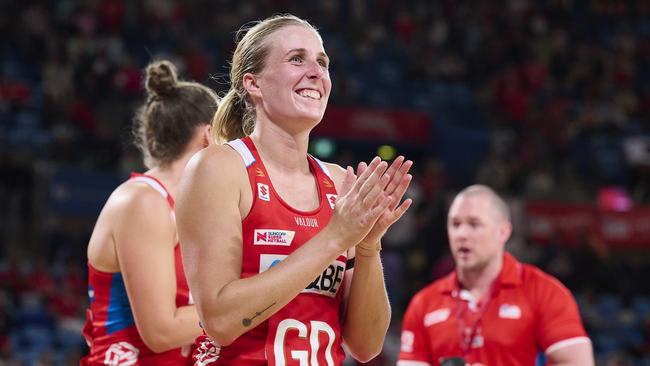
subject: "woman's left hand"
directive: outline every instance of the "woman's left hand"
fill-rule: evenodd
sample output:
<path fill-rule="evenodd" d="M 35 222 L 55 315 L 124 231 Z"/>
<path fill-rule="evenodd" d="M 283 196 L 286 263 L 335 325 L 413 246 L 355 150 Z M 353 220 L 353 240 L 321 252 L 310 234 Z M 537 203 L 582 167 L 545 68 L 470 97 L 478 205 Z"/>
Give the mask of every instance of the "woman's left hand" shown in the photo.
<path fill-rule="evenodd" d="M 403 216 L 412 203 L 412 199 L 406 199 L 400 205 L 400 202 L 408 187 L 413 177 L 408 173 L 413 163 L 409 160 L 405 160 L 404 156 L 399 156 L 393 162 L 386 172 L 390 176 L 390 180 L 382 193 L 391 199 L 391 203 L 382 214 L 370 231 L 355 247 L 356 255 L 367 256 L 371 256 L 377 254 L 381 249 L 380 240 L 390 226 Z M 357 175 L 362 174 L 367 168 L 367 164 L 363 162 L 358 164 Z"/>

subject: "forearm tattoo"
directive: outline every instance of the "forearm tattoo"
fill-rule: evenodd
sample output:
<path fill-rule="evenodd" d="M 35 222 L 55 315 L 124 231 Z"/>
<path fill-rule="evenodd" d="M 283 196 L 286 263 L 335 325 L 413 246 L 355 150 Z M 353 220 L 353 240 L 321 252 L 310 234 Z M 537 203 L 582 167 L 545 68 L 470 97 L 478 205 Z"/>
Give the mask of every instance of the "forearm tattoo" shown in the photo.
<path fill-rule="evenodd" d="M 242 325 L 246 327 L 250 326 L 252 324 L 252 320 L 261 315 L 267 310 L 269 309 L 277 303 L 275 302 L 273 303 L 264 309 L 260 311 L 257 311 L 253 317 L 251 318 L 243 318 L 242 321 Z"/>

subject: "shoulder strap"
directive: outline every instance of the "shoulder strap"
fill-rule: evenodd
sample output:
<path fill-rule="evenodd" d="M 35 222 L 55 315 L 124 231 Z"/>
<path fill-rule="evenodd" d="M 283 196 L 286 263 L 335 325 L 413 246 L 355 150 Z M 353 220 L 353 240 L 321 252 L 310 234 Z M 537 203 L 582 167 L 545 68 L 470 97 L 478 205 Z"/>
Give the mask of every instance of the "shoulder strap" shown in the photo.
<path fill-rule="evenodd" d="M 227 144 L 240 154 L 247 168 L 253 164 L 256 160 L 255 157 L 249 148 L 242 139 L 238 139 L 227 142 Z"/>
<path fill-rule="evenodd" d="M 172 209 L 174 209 L 174 200 L 171 195 L 163 184 L 157 179 L 151 176 L 143 174 L 133 173 L 131 176 L 130 181 L 145 183 L 160 193 L 167 201 Z"/>
<path fill-rule="evenodd" d="M 315 157 L 311 155 L 307 155 L 310 157 L 317 163 L 323 173 L 328 176 L 331 180 L 333 179 L 331 174 L 329 170 L 325 164 L 322 161 Z"/>

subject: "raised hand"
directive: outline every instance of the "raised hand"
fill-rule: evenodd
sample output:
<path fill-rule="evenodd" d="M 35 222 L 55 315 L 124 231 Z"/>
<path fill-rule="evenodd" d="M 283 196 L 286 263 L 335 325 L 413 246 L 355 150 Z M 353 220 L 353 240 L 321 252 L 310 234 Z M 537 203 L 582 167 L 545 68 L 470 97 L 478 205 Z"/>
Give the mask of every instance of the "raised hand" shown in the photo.
<path fill-rule="evenodd" d="M 388 167 L 387 163 L 377 157 L 355 178 L 353 168 L 347 168 L 346 176 L 336 204 L 334 213 L 328 225 L 341 239 L 342 250 L 348 249 L 361 241 L 375 224 L 384 211 L 393 206 L 392 197 L 383 193 L 391 180 L 390 175 L 386 174 Z"/>
<path fill-rule="evenodd" d="M 400 204 L 402 198 L 411 182 L 412 177 L 408 172 L 412 165 L 412 161 L 406 159 L 402 156 L 398 156 L 385 173 L 390 176 L 390 181 L 385 187 L 382 193 L 391 203 L 384 210 L 369 232 L 359 243 L 356 247 L 356 251 L 357 255 L 371 255 L 375 254 L 381 249 L 380 244 L 380 240 L 390 226 L 403 216 L 412 203 L 412 199 L 407 199 Z M 370 168 L 363 162 L 357 167 L 357 174 L 363 175 Z"/>

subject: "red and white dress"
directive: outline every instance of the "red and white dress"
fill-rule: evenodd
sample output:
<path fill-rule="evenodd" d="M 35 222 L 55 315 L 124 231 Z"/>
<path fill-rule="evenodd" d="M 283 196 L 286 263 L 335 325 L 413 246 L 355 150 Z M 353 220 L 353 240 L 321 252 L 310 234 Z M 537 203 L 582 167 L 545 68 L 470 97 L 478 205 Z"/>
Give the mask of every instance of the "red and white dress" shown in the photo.
<path fill-rule="evenodd" d="M 142 366 L 153 365 L 192 365 L 190 345 L 160 353 L 155 353 L 145 345 L 137 330 L 127 294 L 123 278 L 120 272 L 111 273 L 100 271 L 88 263 L 88 291 L 90 303 L 90 307 L 87 311 L 87 318 L 83 333 L 90 350 L 89 354 L 82 359 L 80 364 L 89 366 L 100 365 L 138 365 Z M 183 267 L 179 243 L 174 247 L 174 257 L 177 289 L 176 294 L 176 307 L 185 306 L 191 304 L 191 298 Z M 136 182 L 145 183 L 160 193 L 168 201 L 173 213 L 174 207 L 174 200 L 162 183 L 153 177 L 141 174 L 133 173 L 128 182 Z"/>
<path fill-rule="evenodd" d="M 342 345 L 340 313 L 347 259 L 346 253 L 342 253 L 308 286 L 284 307 L 269 318 L 241 336 L 230 345 L 220 349 L 206 334 L 197 339 L 198 348 L 195 354 L 196 365 L 270 365 L 274 366 L 295 365 L 318 365 L 327 366 L 342 365 L 345 355 Z M 240 154 L 246 166 L 253 195 L 253 203 L 249 214 L 242 222 L 243 241 L 242 278 L 254 276 L 274 266 L 304 244 L 326 226 L 332 215 L 337 194 L 334 184 L 325 164 L 308 155 L 310 169 L 317 183 L 320 201 L 318 208 L 309 212 L 296 210 L 283 201 L 274 189 L 268 174 L 252 141 L 248 138 L 232 141 L 227 143 Z"/>

